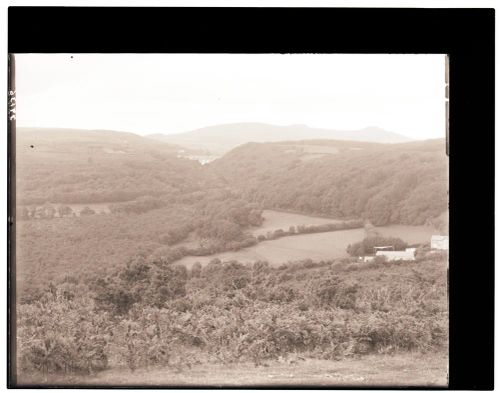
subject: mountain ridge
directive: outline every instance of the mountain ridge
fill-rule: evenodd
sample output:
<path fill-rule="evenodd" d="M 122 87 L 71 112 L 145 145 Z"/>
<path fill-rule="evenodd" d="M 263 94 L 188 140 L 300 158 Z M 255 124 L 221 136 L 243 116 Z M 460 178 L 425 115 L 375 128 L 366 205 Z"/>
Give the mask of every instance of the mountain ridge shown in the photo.
<path fill-rule="evenodd" d="M 301 124 L 282 126 L 263 123 L 230 123 L 205 127 L 185 132 L 172 134 L 151 134 L 144 137 L 175 144 L 194 149 L 202 149 L 216 153 L 224 153 L 239 145 L 249 142 L 276 142 L 284 140 L 307 140 L 312 139 L 343 140 L 382 143 L 402 143 L 414 141 L 412 139 L 404 136 L 378 127 L 371 126 L 352 131 L 338 130 L 311 127 Z"/>

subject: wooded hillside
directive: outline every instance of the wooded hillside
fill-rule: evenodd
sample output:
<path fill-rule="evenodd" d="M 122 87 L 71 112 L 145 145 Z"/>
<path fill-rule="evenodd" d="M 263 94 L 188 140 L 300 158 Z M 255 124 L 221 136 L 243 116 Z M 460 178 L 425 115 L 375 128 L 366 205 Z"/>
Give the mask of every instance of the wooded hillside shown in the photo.
<path fill-rule="evenodd" d="M 287 142 L 261 144 L 251 143 L 239 147 L 209 165 L 212 170 L 240 191 L 245 199 L 261 204 L 262 208 L 276 208 L 311 214 L 323 214 L 338 218 L 353 217 L 367 218 L 377 225 L 396 223 L 415 225 L 423 224 L 447 210 L 448 166 L 443 139 L 431 141 L 384 145 L 352 142 L 305 141 L 301 143 Z M 304 146 L 315 146 L 331 147 L 330 152 L 318 153 L 313 158 Z"/>

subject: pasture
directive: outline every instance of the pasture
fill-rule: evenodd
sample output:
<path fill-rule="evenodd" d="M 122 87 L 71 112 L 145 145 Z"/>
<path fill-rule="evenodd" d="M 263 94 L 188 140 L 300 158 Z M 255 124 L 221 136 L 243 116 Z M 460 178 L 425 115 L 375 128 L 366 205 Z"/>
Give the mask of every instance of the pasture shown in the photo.
<path fill-rule="evenodd" d="M 303 144 L 297 145 L 291 144 L 289 145 L 280 145 L 286 148 L 285 153 L 289 154 L 291 153 L 299 155 L 299 159 L 302 161 L 307 161 L 324 157 L 329 155 L 338 154 L 340 149 L 334 146 L 312 145 Z"/>
<path fill-rule="evenodd" d="M 256 261 L 269 261 L 273 266 L 278 266 L 290 261 L 296 261 L 306 259 L 310 259 L 314 261 L 327 260 L 348 256 L 346 249 L 348 245 L 363 240 L 366 231 L 362 228 L 320 233 L 304 234 L 284 237 L 273 240 L 263 241 L 254 246 L 236 251 L 224 252 L 202 257 L 190 256 L 183 258 L 175 263 L 190 267 L 197 261 L 204 265 L 208 264 L 212 259 L 217 258 L 223 261 L 236 260 L 242 263 L 252 263 Z M 254 237 L 278 229 L 287 230 L 290 226 L 305 225 L 317 225 L 334 222 L 341 222 L 338 220 L 269 210 L 265 210 L 263 214 L 265 220 L 263 226 L 252 231 Z M 398 237 L 410 244 L 429 242 L 431 235 L 437 232 L 430 226 L 391 225 L 383 227 L 375 227 L 380 236 Z"/>
<path fill-rule="evenodd" d="M 290 261 L 294 261 L 306 259 L 318 260 L 328 260 L 339 257 L 348 256 L 346 249 L 347 245 L 362 240 L 364 236 L 364 229 L 354 229 L 331 232 L 299 235 L 284 237 L 275 240 L 265 241 L 261 242 L 255 246 L 231 252 L 225 252 L 203 257 L 195 257 L 191 256 L 183 258 L 175 263 L 184 265 L 190 268 L 197 260 L 203 265 L 208 264 L 213 258 L 218 258 L 223 261 L 232 260 L 236 260 L 242 263 L 249 263 L 257 261 L 269 261 L 271 265 L 278 266 Z"/>

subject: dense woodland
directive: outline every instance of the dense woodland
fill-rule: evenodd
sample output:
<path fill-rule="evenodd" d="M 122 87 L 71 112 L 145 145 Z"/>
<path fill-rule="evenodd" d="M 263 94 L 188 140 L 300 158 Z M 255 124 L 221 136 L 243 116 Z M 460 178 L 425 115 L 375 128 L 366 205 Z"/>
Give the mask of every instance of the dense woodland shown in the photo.
<path fill-rule="evenodd" d="M 135 255 L 145 255 L 171 262 L 187 255 L 209 255 L 219 251 L 232 250 L 256 244 L 257 240 L 245 232 L 247 228 L 260 225 L 262 221 L 261 210 L 229 193 L 222 192 L 204 193 L 204 199 L 188 203 L 172 202 L 150 210 L 138 212 L 121 211 L 116 213 L 63 218 L 23 220 L 19 221 L 17 231 L 17 241 L 19 245 L 16 256 L 18 262 L 17 275 L 21 291 L 42 285 L 54 278 L 63 276 L 67 272 L 77 272 L 84 275 L 101 274 L 111 267 L 124 264 L 127 259 Z"/>
<path fill-rule="evenodd" d="M 291 263 L 278 268 L 261 261 L 252 265 L 214 260 L 206 266 L 195 264 L 191 270 L 172 264 L 185 256 L 202 256 L 243 248 L 281 237 L 362 227 L 367 219 L 376 225 L 437 223 L 447 209 L 447 162 L 442 141 L 386 145 L 352 142 L 319 141 L 245 144 L 206 166 L 177 156 L 178 147 L 126 133 L 43 130 L 20 130 L 17 135 L 16 180 L 17 192 L 16 265 L 19 366 L 29 372 L 90 372 L 113 366 L 126 366 L 132 370 L 154 364 L 185 368 L 194 362 L 214 361 L 229 362 L 249 360 L 259 365 L 268 360 L 299 353 L 331 360 L 371 352 L 388 352 L 404 350 L 431 351 L 446 347 L 446 255 L 428 253 L 424 246 L 415 265 L 378 262 L 363 267 L 354 259 Z M 271 208 L 341 219 L 343 223 L 283 228 L 255 238 L 250 232 L 263 224 L 262 210 Z M 105 203 L 108 212 L 99 214 L 87 205 Z M 348 251 L 353 255 L 363 254 L 365 245 L 356 244 Z M 77 215 L 71 204 L 86 205 Z M 312 155 L 315 146 L 322 146 L 324 153 Z"/>
<path fill-rule="evenodd" d="M 289 143 L 247 144 L 236 148 L 221 159 L 209 164 L 225 181 L 239 188 L 246 198 L 266 208 L 277 208 L 305 213 L 320 214 L 341 218 L 345 217 L 366 218 L 376 225 L 395 223 L 414 225 L 424 224 L 447 210 L 448 166 L 443 139 L 394 145 L 383 145 L 348 142 L 321 142 L 322 147 L 329 144 L 338 149 L 337 154 L 327 154 L 316 159 L 303 161 L 300 154 L 295 154 Z M 295 149 L 300 148 L 300 144 L 294 144 Z M 308 146 L 316 142 L 307 141 Z"/>

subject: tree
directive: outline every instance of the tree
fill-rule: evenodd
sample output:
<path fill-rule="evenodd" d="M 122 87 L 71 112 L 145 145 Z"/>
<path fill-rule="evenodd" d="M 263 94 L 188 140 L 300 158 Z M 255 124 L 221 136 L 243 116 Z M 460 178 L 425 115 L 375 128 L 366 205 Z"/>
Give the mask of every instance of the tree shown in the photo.
<path fill-rule="evenodd" d="M 371 236 L 373 237 L 366 237 L 363 241 L 352 244 L 349 245 L 346 250 L 350 255 L 355 256 L 362 256 L 368 254 L 375 254 L 374 247 L 387 246 L 392 246 L 396 251 L 404 250 L 408 246 L 406 242 L 399 238 L 391 237 Z"/>
<path fill-rule="evenodd" d="M 191 268 L 191 277 L 200 277 L 202 269 L 201 263 L 197 261 L 198 262 L 195 262 Z"/>
<path fill-rule="evenodd" d="M 72 216 L 73 212 L 73 211 L 70 206 L 64 205 L 59 205 L 57 209 L 58 215 L 60 217 L 68 216 Z"/>
<path fill-rule="evenodd" d="M 273 234 L 273 238 L 277 238 L 282 237 L 286 234 L 285 233 L 282 229 L 278 229 L 276 230 L 275 230 Z"/>
<path fill-rule="evenodd" d="M 121 315 L 126 314 L 139 299 L 135 296 L 130 289 L 130 286 L 124 286 L 122 280 L 114 278 L 109 280 L 99 279 L 97 280 L 94 299 L 98 310 L 103 310 L 108 311 L 114 314 Z"/>

